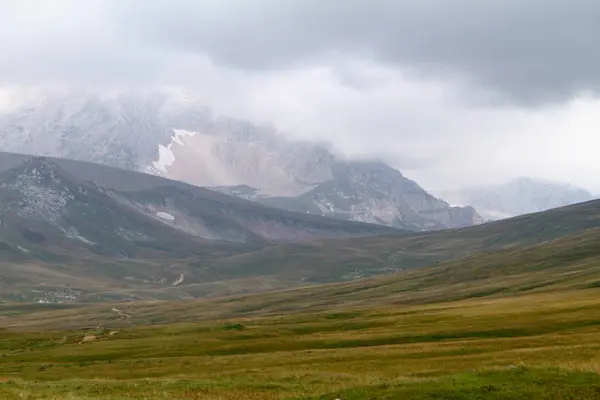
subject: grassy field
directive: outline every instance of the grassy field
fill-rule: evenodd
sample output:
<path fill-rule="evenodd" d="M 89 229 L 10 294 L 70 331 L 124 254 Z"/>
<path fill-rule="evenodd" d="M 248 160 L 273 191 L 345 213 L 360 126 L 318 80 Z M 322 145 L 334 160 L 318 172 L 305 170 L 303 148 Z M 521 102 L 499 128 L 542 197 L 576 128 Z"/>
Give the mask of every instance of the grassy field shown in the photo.
<path fill-rule="evenodd" d="M 0 332 L 0 399 L 376 399 L 600 399 L 600 289 L 585 289 L 540 293 L 500 298 L 484 298 L 422 305 L 348 308 L 343 312 L 295 313 L 253 318 L 108 329 L 31 331 L 16 327 Z M 85 335 L 95 335 L 97 340 L 80 344 Z"/>
<path fill-rule="evenodd" d="M 600 399 L 600 232 L 600 228 L 546 243 L 473 254 L 467 258 L 387 276 L 351 282 L 252 295 L 219 298 L 202 301 L 50 305 L 28 304 L 0 304 L 0 386 L 0 399 L 209 399 L 264 400 L 287 399 L 386 399 L 473 400 L 480 399 L 581 400 Z"/>

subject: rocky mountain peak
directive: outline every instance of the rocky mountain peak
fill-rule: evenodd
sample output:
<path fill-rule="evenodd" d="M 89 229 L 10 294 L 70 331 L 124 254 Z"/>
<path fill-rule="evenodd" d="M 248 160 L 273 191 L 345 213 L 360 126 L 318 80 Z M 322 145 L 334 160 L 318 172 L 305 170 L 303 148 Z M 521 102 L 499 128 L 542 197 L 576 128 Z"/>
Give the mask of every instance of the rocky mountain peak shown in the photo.
<path fill-rule="evenodd" d="M 409 220 L 418 230 L 469 225 L 477 222 L 478 218 L 470 209 L 451 208 L 447 203 L 432 196 L 397 170 L 382 162 L 347 160 L 337 156 L 324 146 L 315 143 L 289 140 L 270 126 L 259 126 L 249 122 L 215 115 L 209 108 L 186 96 L 165 91 L 154 93 L 126 93 L 103 95 L 85 93 L 50 95 L 0 116 L 0 150 L 21 153 L 62 157 L 114 166 L 131 170 L 142 171 L 200 186 L 213 187 L 220 191 L 253 200 L 274 199 L 269 204 L 293 210 L 358 221 L 395 225 Z"/>

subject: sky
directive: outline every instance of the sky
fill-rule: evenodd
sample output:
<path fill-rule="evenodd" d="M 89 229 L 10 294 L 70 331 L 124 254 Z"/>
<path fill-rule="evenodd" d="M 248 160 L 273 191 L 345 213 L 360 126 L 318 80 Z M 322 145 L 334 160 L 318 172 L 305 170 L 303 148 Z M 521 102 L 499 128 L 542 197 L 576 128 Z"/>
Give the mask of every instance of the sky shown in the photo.
<path fill-rule="evenodd" d="M 522 176 L 569 182 L 600 195 L 600 161 L 597 156 L 600 141 L 600 2 L 593 0 L 321 0 L 0 0 L 0 107 L 9 107 L 18 94 L 39 86 L 128 90 L 181 86 L 210 105 L 216 112 L 261 123 L 268 122 L 290 137 L 330 141 L 340 151 L 350 156 L 382 158 L 431 191 L 497 183 Z"/>

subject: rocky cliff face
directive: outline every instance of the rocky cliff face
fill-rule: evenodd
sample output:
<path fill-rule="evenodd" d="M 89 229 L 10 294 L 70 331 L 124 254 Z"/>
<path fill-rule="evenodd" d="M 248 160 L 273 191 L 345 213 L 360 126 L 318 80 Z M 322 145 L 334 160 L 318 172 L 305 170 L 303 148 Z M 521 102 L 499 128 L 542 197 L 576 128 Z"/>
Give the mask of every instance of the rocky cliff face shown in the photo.
<path fill-rule="evenodd" d="M 398 171 L 383 163 L 345 160 L 335 156 L 325 147 L 311 143 L 288 140 L 271 128 L 258 126 L 243 121 L 215 116 L 204 106 L 190 99 L 172 93 L 162 92 L 147 94 L 55 94 L 42 96 L 37 100 L 0 117 L 0 150 L 4 151 L 70 158 L 150 173 L 200 186 L 214 187 L 223 192 L 292 210 L 354 221 L 371 222 L 420 230 L 467 226 L 479 223 L 481 219 L 471 207 L 450 207 L 447 203 L 432 196 Z"/>
<path fill-rule="evenodd" d="M 430 195 L 416 183 L 403 176 L 400 172 L 381 162 L 353 161 L 344 163 L 340 161 L 334 170 L 333 177 L 305 193 L 295 197 L 277 197 L 257 198 L 260 202 L 292 210 L 349 220 L 366 222 L 418 230 L 442 229 L 446 227 L 459 227 L 470 226 L 481 222 L 479 217 L 472 207 L 451 207 L 445 202 Z"/>

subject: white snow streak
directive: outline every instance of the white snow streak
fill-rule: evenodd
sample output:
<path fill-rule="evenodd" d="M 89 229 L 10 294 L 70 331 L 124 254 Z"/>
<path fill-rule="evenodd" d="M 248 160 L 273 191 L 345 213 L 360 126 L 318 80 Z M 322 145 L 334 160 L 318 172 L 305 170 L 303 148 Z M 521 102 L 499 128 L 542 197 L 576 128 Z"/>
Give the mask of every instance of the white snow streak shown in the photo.
<path fill-rule="evenodd" d="M 174 154 L 172 150 L 173 143 L 183 146 L 186 144 L 179 138 L 185 136 L 195 136 L 197 133 L 185 130 L 173 129 L 174 134 L 171 137 L 170 143 L 166 146 L 159 144 L 159 156 L 158 160 L 153 162 L 153 168 L 166 174 L 168 168 L 175 162 L 175 158 Z"/>
<path fill-rule="evenodd" d="M 162 219 L 170 221 L 174 221 L 175 219 L 176 218 L 172 215 L 168 213 L 164 212 L 158 212 L 157 211 L 156 216 Z"/>

